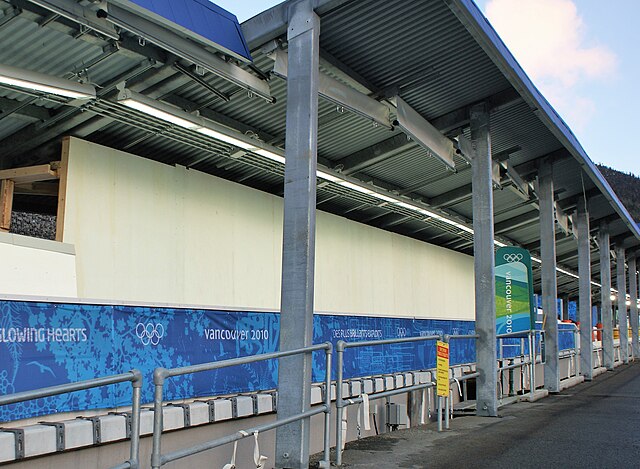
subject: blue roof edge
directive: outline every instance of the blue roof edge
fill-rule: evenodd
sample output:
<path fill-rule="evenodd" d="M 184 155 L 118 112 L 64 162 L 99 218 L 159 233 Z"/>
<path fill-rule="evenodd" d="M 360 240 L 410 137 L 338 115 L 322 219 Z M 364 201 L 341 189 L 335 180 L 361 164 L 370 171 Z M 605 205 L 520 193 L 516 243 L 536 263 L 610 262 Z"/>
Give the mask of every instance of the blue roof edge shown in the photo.
<path fill-rule="evenodd" d="M 640 240 L 640 227 L 634 221 L 609 184 L 591 160 L 569 127 L 533 83 L 478 7 L 472 0 L 444 0 L 449 7 L 503 73 L 519 94 L 531 105 L 543 111 L 541 117 L 543 121 L 548 120 L 547 125 L 565 147 L 569 150 L 609 201 L 636 238 Z"/>
<path fill-rule="evenodd" d="M 213 41 L 190 29 L 137 4 L 133 1 L 125 0 L 108 0 L 121 7 L 144 17 L 164 26 L 186 35 L 193 40 L 200 42 L 232 56 L 244 62 L 249 63 L 253 61 L 248 45 L 241 27 L 237 19 L 236 15 L 222 8 L 209 0 L 189 0 L 211 10 L 220 15 L 234 22 L 236 30 L 243 46 L 244 51 L 235 51 Z"/>

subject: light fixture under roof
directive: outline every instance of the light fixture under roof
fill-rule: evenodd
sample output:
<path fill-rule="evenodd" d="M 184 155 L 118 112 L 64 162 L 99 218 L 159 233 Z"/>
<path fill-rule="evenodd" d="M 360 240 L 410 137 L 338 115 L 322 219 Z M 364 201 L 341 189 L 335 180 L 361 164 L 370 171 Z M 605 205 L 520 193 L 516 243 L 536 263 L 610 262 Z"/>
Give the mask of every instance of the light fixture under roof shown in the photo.
<path fill-rule="evenodd" d="M 73 99 L 90 99 L 96 97 L 96 92 L 93 86 L 65 79 L 28 70 L 6 65 L 0 65 L 0 83 L 11 86 Z"/>

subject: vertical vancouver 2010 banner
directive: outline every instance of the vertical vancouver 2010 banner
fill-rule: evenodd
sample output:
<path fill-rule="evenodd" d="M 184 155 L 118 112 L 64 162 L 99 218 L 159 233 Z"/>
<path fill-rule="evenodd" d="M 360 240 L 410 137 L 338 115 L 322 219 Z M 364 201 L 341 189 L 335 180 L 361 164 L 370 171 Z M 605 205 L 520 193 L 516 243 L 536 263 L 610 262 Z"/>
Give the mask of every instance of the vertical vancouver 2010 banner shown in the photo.
<path fill-rule="evenodd" d="M 530 254 L 526 249 L 515 247 L 502 247 L 497 250 L 495 260 L 496 330 L 497 335 L 521 332 L 525 332 L 534 329 L 535 323 L 535 305 L 533 299 L 533 279 Z"/>

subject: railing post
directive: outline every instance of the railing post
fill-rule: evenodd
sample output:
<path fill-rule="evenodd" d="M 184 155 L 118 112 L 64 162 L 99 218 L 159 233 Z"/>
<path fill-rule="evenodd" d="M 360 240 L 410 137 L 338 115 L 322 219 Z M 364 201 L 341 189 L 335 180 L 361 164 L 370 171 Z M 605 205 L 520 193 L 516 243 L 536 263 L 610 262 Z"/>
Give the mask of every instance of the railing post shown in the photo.
<path fill-rule="evenodd" d="M 139 466 L 139 449 L 140 427 L 140 415 L 141 391 L 143 380 L 141 372 L 138 370 L 132 370 L 131 372 L 134 378 L 131 382 L 132 390 L 132 409 L 131 424 L 130 447 L 130 463 L 131 469 L 137 469 Z"/>
<path fill-rule="evenodd" d="M 332 359 L 332 343 L 327 343 L 328 347 L 325 351 L 326 365 L 325 388 L 326 390 L 324 398 L 324 404 L 326 408 L 325 412 L 324 427 L 324 457 L 320 464 L 320 469 L 326 469 L 330 468 L 330 452 L 331 408 L 331 373 L 332 369 L 331 365 Z"/>
<path fill-rule="evenodd" d="M 341 340 L 336 343 L 337 365 L 336 394 L 336 466 L 342 466 L 343 435 L 343 408 L 342 393 L 343 371 L 344 350 L 346 343 Z M 326 392 L 330 397 L 331 391 L 331 386 L 329 385 L 326 390 Z"/>
<path fill-rule="evenodd" d="M 163 428 L 163 410 L 162 406 L 163 396 L 163 388 L 167 370 L 163 368 L 157 368 L 154 372 L 154 416 L 153 427 L 152 448 L 151 463 L 152 469 L 158 469 L 162 466 L 161 457 L 161 440 Z"/>
<path fill-rule="evenodd" d="M 529 348 L 530 368 L 529 372 L 530 386 L 530 402 L 533 402 L 535 398 L 534 397 L 536 385 L 535 384 L 535 368 L 537 359 L 536 356 L 536 349 L 535 330 L 529 332 Z"/>

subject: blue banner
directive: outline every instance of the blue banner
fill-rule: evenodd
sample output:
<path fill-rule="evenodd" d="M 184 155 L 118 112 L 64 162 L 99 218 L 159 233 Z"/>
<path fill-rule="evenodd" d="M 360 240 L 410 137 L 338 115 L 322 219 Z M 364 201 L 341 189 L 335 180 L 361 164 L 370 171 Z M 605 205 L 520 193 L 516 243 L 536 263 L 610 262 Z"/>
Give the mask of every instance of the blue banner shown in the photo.
<path fill-rule="evenodd" d="M 142 402 L 151 402 L 153 398 L 152 373 L 156 367 L 170 368 L 277 351 L 279 339 L 279 313 L 235 312 L 188 309 L 0 301 L 0 393 L 7 394 L 139 369 L 144 375 Z M 426 320 L 362 316 L 316 315 L 314 319 L 314 342 L 358 341 L 440 334 L 468 334 L 474 332 L 474 322 L 468 321 Z M 165 389 L 165 400 L 274 389 L 277 382 L 277 360 L 273 360 L 168 379 Z M 426 342 L 349 349 L 345 356 L 344 377 L 353 377 L 432 368 L 435 364 L 435 344 Z M 114 407 L 130 404 L 130 387 L 126 384 L 112 386 L 0 407 L 0 422 L 58 412 Z M 451 346 L 451 364 L 475 362 L 474 340 L 459 340 Z M 313 380 L 317 382 L 324 380 L 324 354 L 320 352 L 313 356 Z"/>

